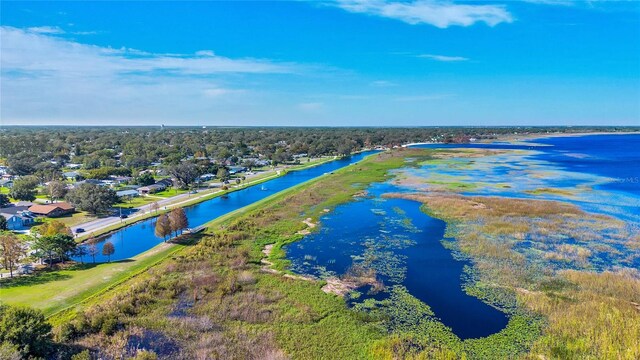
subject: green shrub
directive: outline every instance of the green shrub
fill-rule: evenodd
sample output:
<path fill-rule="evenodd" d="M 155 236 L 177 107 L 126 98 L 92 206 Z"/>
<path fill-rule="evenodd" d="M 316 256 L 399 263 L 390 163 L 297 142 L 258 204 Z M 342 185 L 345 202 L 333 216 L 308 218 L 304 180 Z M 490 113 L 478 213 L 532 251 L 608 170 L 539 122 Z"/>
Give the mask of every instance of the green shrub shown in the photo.
<path fill-rule="evenodd" d="M 71 358 L 71 360 L 91 360 L 91 358 L 89 350 L 85 350 L 81 352 L 73 355 Z"/>
<path fill-rule="evenodd" d="M 49 351 L 51 346 L 50 342 L 51 338 L 51 325 L 46 322 L 44 316 L 41 311 L 34 309 L 4 305 L 0 305 L 0 342 L 7 342 L 13 345 L 22 353 L 26 355 L 41 356 L 45 356 Z"/>

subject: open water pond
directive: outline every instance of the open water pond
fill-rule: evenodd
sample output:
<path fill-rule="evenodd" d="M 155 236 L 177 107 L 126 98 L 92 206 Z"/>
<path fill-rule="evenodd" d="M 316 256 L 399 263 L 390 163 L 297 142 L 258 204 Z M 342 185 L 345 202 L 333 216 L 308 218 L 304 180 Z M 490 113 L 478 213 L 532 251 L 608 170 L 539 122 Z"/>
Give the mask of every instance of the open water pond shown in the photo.
<path fill-rule="evenodd" d="M 354 264 L 374 269 L 387 288 L 396 285 L 403 285 L 414 296 L 430 306 L 435 315 L 461 339 L 483 337 L 500 331 L 507 325 L 508 319 L 506 314 L 465 293 L 462 287 L 463 268 L 468 262 L 454 259 L 452 252 L 444 247 L 441 241 L 444 237 L 446 223 L 422 213 L 419 202 L 400 199 L 384 199 L 379 196 L 387 192 L 403 191 L 387 183 L 375 184 L 368 189 L 368 196 L 339 206 L 332 212 L 321 218 L 321 229 L 286 247 L 287 256 L 292 262 L 292 271 L 321 277 L 345 274 Z M 371 297 L 378 299 L 385 297 L 385 293 L 373 294 L 364 293 L 360 299 Z"/>

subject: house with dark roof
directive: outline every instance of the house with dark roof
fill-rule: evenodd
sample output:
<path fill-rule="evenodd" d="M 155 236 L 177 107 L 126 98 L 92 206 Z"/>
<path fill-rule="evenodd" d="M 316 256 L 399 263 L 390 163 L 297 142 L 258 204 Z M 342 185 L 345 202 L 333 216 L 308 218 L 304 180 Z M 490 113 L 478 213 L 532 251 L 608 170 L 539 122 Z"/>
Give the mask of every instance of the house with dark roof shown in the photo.
<path fill-rule="evenodd" d="M 169 178 L 165 178 L 160 180 L 155 183 L 157 185 L 164 185 L 166 189 L 166 187 L 170 187 L 174 186 L 174 182 L 173 179 Z"/>
<path fill-rule="evenodd" d="M 158 183 L 150 185 L 141 187 L 137 189 L 138 193 L 141 195 L 146 195 L 162 191 L 166 189 L 166 186 L 162 184 Z"/>
<path fill-rule="evenodd" d="M 23 230 L 29 227 L 34 224 L 35 219 L 35 215 L 28 211 L 28 207 L 24 206 L 10 206 L 12 207 L 0 208 L 0 215 L 4 217 L 7 221 L 7 228 L 10 230 Z"/>

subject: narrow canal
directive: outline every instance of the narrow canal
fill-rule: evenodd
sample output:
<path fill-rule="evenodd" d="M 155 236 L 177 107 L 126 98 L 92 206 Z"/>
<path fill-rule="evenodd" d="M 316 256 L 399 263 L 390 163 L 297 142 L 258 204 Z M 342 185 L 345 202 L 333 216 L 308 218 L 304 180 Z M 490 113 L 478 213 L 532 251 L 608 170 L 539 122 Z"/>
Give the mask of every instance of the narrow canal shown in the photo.
<path fill-rule="evenodd" d="M 265 182 L 259 185 L 250 187 L 230 193 L 226 196 L 214 198 L 192 206 L 184 208 L 191 228 L 197 227 L 226 214 L 249 205 L 281 191 L 357 162 L 377 151 L 369 151 L 356 154 L 346 158 L 339 159 L 307 169 L 296 171 L 292 171 L 283 176 Z M 103 262 L 108 260 L 106 256 L 101 255 L 103 245 L 107 242 L 111 242 L 115 248 L 115 252 L 111 257 L 111 261 L 127 259 L 137 255 L 163 242 L 162 238 L 155 236 L 154 231 L 155 219 L 148 219 L 119 230 L 103 238 L 96 244 L 98 248 L 98 254 L 95 261 Z"/>

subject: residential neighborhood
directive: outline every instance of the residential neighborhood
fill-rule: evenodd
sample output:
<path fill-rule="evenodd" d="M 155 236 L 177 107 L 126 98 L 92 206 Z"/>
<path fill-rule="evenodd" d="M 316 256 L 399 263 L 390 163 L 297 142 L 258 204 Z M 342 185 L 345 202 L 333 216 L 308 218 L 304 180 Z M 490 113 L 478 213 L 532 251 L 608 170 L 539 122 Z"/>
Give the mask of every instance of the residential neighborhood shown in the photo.
<path fill-rule="evenodd" d="M 247 148 L 236 154 L 231 151 L 225 151 L 224 158 L 215 155 L 207 156 L 202 151 L 194 156 L 188 155 L 178 159 L 167 156 L 144 163 L 127 162 L 126 152 L 111 150 L 96 150 L 97 157 L 92 159 L 86 152 L 80 156 L 80 144 L 75 144 L 65 156 L 58 155 L 47 158 L 45 153 L 32 157 L 18 155 L 0 159 L 0 198 L 0 230 L 11 232 L 21 240 L 24 255 L 15 269 L 0 268 L 0 277 L 9 272 L 13 275 L 21 275 L 32 270 L 48 266 L 43 259 L 33 262 L 40 238 L 58 233 L 73 237 L 76 242 L 85 241 L 110 228 L 132 222 L 150 215 L 156 209 L 174 207 L 235 187 L 244 185 L 248 180 L 281 175 L 287 167 L 309 163 L 313 160 L 305 154 L 281 153 L 271 159 L 266 155 L 257 152 L 257 148 Z M 286 142 L 278 141 L 279 147 L 290 147 Z M 323 157 L 316 157 L 313 162 L 320 161 Z"/>

